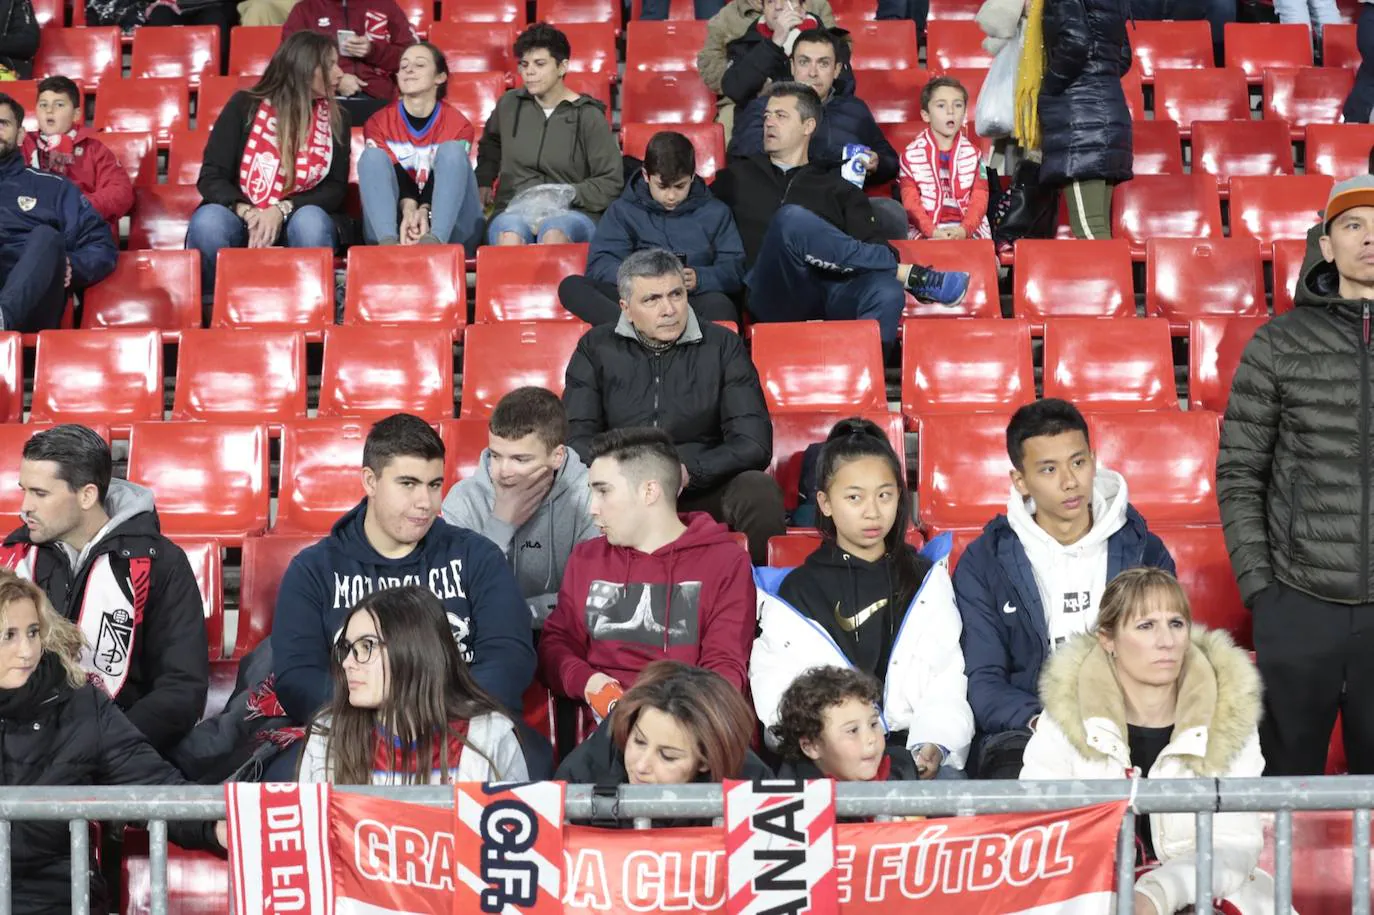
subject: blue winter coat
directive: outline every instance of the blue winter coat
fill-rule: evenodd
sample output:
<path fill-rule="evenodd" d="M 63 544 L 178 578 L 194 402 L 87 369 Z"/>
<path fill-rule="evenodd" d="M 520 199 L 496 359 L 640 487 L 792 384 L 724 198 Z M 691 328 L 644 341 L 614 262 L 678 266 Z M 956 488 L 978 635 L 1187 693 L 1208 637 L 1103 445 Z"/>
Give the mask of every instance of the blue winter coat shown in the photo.
<path fill-rule="evenodd" d="M 968 680 L 968 696 L 979 734 L 987 735 L 1027 727 L 1029 720 L 1043 709 L 1038 693 L 1041 668 L 1049 656 L 1049 639 L 1046 620 L 1031 562 L 1004 514 L 996 516 L 967 548 L 957 564 L 953 579 L 956 599 L 963 623 L 961 640 Z M 1132 507 L 1126 507 L 1126 524 L 1108 539 L 1107 581 L 1126 569 L 1151 565 L 1175 574 L 1174 561 L 1160 538 L 1149 531 L 1144 518 Z"/>
<path fill-rule="evenodd" d="M 867 104 L 853 94 L 852 87 L 841 87 L 838 83 L 824 104 L 822 119 L 809 145 L 809 160 L 820 164 L 835 165 L 843 161 L 844 147 L 849 144 L 860 144 L 870 148 L 878 155 L 879 165 L 865 176 L 866 187 L 887 184 L 897 179 L 899 168 L 898 154 L 879 128 Z M 761 97 L 753 100 L 736 115 L 734 130 L 728 153 L 731 159 L 763 154 L 763 115 L 768 99 Z"/>
<path fill-rule="evenodd" d="M 410 555 L 395 560 L 384 557 L 371 546 L 364 532 L 366 499 L 335 523 L 329 537 L 299 553 L 290 563 L 278 592 L 271 637 L 277 695 L 285 711 L 296 721 L 305 722 L 332 697 L 331 652 L 350 609 L 365 595 L 384 588 L 411 585 L 427 586 L 441 601 L 476 682 L 518 716 L 524 691 L 533 679 L 536 664 L 529 613 L 511 570 L 499 548 L 486 538 L 437 519 Z"/>
<path fill-rule="evenodd" d="M 72 266 L 72 287 L 80 289 L 97 283 L 112 272 L 116 264 L 117 250 L 109 227 L 73 183 L 61 176 L 27 167 L 19 153 L 0 160 L 0 273 L 8 269 L 17 261 L 30 231 L 37 226 L 48 226 L 62 233 L 66 255 Z"/>
<path fill-rule="evenodd" d="M 634 175 L 621 194 L 603 213 L 589 247 L 586 275 L 594 281 L 613 284 L 621 262 L 635 251 L 655 247 L 687 256 L 687 265 L 697 273 L 697 292 L 737 293 L 742 289 L 746 254 L 729 207 L 711 195 L 700 177 L 695 178 L 686 199 L 670 212 L 653 199 L 643 173 Z"/>

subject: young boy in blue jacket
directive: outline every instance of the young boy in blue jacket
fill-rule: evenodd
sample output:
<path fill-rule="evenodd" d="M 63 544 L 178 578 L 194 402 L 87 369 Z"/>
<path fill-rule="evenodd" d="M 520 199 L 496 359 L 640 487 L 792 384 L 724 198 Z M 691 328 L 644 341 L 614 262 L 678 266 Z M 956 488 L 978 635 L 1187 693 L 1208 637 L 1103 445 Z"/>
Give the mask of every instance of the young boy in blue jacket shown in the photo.
<path fill-rule="evenodd" d="M 695 175 L 695 152 L 689 140 L 678 132 L 660 131 L 647 144 L 642 171 L 631 179 L 620 197 L 603 213 L 589 248 L 586 276 L 568 276 L 559 286 L 559 297 L 565 309 L 592 325 L 615 323 L 621 317 L 616 275 L 622 261 L 635 251 L 657 247 L 676 254 L 684 265 L 690 304 L 701 321 L 738 321 L 738 310 L 731 298 L 742 290 L 746 255 L 729 207 L 712 196 L 702 179 Z"/>

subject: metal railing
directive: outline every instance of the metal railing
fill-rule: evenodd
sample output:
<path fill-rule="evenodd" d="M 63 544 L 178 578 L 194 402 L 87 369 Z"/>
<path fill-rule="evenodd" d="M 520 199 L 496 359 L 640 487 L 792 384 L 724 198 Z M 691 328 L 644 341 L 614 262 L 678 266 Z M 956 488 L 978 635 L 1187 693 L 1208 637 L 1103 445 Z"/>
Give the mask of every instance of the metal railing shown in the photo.
<path fill-rule="evenodd" d="M 1133 806 L 1123 817 L 1117 848 L 1117 886 L 1129 890 L 1135 882 L 1135 816 L 1157 813 L 1195 813 L 1197 820 L 1196 912 L 1212 911 L 1213 815 L 1232 812 L 1275 812 L 1275 908 L 1278 913 L 1290 912 L 1292 895 L 1293 811 L 1352 811 L 1352 915 L 1371 915 L 1370 825 L 1374 796 L 1374 775 L 1309 778 L 1143 780 L 1138 783 Z M 167 820 L 223 820 L 226 811 L 223 787 L 188 787 L 0 788 L 0 915 L 11 915 L 11 824 L 15 821 L 70 821 L 72 915 L 89 915 L 89 821 L 148 821 L 151 912 L 162 915 L 168 912 Z M 842 783 L 836 789 L 836 813 L 840 817 L 933 816 L 1055 811 L 1121 800 L 1131 795 L 1131 782 L 1123 781 L 962 781 Z M 721 785 L 623 786 L 616 796 L 595 795 L 590 785 L 568 785 L 564 810 L 569 820 L 630 819 L 641 829 L 652 819 L 720 817 L 724 811 Z M 347 791 L 442 807 L 453 806 L 452 790 L 441 787 L 370 788 L 350 786 Z M 1133 915 L 1133 894 L 1118 892 L 1117 915 Z"/>

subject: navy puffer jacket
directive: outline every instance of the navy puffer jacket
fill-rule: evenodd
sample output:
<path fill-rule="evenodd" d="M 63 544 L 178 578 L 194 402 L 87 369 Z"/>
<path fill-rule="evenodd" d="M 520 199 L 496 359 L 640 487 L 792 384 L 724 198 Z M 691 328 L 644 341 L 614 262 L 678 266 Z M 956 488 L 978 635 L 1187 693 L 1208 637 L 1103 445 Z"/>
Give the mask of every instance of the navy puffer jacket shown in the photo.
<path fill-rule="evenodd" d="M 1047 62 L 1038 103 L 1043 155 L 1040 177 L 1046 184 L 1095 179 L 1119 182 L 1132 178 L 1133 150 L 1131 116 L 1120 81 L 1131 65 L 1131 50 L 1127 32 L 1128 0 L 1047 0 L 1044 12 L 1044 40 Z"/>

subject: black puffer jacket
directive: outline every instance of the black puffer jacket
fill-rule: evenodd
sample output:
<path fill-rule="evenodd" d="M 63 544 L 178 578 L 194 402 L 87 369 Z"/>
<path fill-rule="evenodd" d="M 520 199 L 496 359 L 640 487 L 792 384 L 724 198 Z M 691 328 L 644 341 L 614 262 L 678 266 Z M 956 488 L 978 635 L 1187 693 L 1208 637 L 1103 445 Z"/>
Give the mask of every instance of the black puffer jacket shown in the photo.
<path fill-rule="evenodd" d="M 39 45 L 39 28 L 30 0 L 0 0 L 0 67 L 5 67 L 15 71 L 19 79 L 28 79 L 31 74 L 31 64 Z"/>
<path fill-rule="evenodd" d="M 1046 184 L 1095 179 L 1117 182 L 1132 178 L 1133 148 L 1131 116 L 1120 81 L 1131 65 L 1131 52 L 1126 25 L 1128 0 L 1047 0 L 1044 11 L 1044 42 L 1047 59 L 1038 105 L 1043 155 L 1040 177 Z"/>
<path fill-rule="evenodd" d="M 1226 411 L 1217 470 L 1217 491 L 1228 549 L 1244 600 L 1252 607 L 1255 595 L 1276 581 L 1330 602 L 1349 604 L 1374 603 L 1374 415 L 1374 356 L 1369 321 L 1374 302 L 1339 299 L 1335 265 L 1319 259 L 1309 262 L 1298 282 L 1295 310 L 1276 317 L 1259 328 L 1242 355 Z"/>
<path fill-rule="evenodd" d="M 177 785 L 185 782 L 171 765 L 163 760 L 106 696 L 90 684 L 74 689 L 66 682 L 60 661 L 46 653 L 26 686 L 0 695 L 29 691 L 33 698 L 0 718 L 0 785 L 7 787 L 147 785 Z M 66 821 L 14 822 L 11 843 L 13 886 L 12 902 L 14 915 L 63 913 L 71 911 L 69 833 Z M 217 848 L 211 823 L 171 823 L 168 835 L 174 843 L 187 848 Z M 92 912 L 109 911 L 99 870 L 91 867 Z M 6 705 L 15 704 L 5 696 Z"/>
<path fill-rule="evenodd" d="M 665 430 L 673 439 L 690 474 L 689 493 L 712 489 L 747 470 L 765 470 L 771 459 L 772 429 L 757 372 L 739 335 L 712 323 L 702 325 L 690 311 L 686 328 L 676 344 L 657 354 L 640 342 L 632 325 L 623 315 L 618 324 L 595 327 L 582 337 L 566 369 L 564 401 L 569 423 L 569 444 L 589 465 L 592 439 L 605 430 L 647 425 Z"/>

